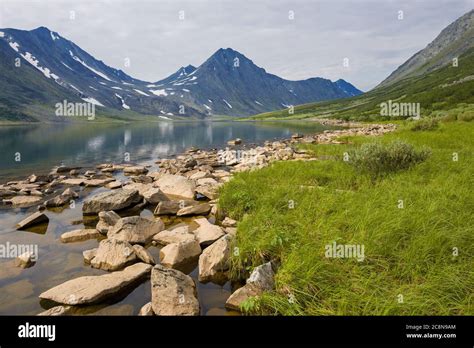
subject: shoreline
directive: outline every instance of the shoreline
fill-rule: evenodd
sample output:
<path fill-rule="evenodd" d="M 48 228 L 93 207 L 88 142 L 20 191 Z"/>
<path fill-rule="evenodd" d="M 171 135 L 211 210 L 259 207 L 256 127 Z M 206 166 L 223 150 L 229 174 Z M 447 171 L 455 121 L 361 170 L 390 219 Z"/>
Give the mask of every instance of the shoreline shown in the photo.
<path fill-rule="evenodd" d="M 362 124 L 349 124 L 353 128 L 331 130 L 309 135 L 295 134 L 291 137 L 277 141 L 265 141 L 263 145 L 246 145 L 239 138 L 228 142 L 228 146 L 220 149 L 203 150 L 189 147 L 184 153 L 155 161 L 159 169 L 154 172 L 142 164 L 124 164 L 104 163 L 91 168 L 58 166 L 48 175 L 31 175 L 25 180 L 10 182 L 0 186 L 0 193 L 4 208 L 37 208 L 36 213 L 31 213 L 17 224 L 17 231 L 49 221 L 45 213 L 50 209 L 65 207 L 81 195 L 84 228 L 62 233 L 59 243 L 71 243 L 95 238 L 100 242 L 97 248 L 83 251 L 85 264 L 110 272 L 96 277 L 91 284 L 87 277 L 74 278 L 39 295 L 40 299 L 48 299 L 59 304 L 48 309 L 40 315 L 74 314 L 75 305 L 88 305 L 89 297 L 95 301 L 112 278 L 120 282 L 124 278 L 141 279 L 151 272 L 152 296 L 151 302 L 143 307 L 140 313 L 157 314 L 165 307 L 168 315 L 183 314 L 168 303 L 161 303 L 154 291 L 154 285 L 174 287 L 161 275 L 174 271 L 178 277 L 189 278 L 188 284 L 180 284 L 191 292 L 190 287 L 193 282 L 223 284 L 231 281 L 228 262 L 230 258 L 229 251 L 236 235 L 238 222 L 225 216 L 219 208 L 219 189 L 233 177 L 234 173 L 262 168 L 276 161 L 310 161 L 315 160 L 307 151 L 298 149 L 297 144 L 341 144 L 337 137 L 353 135 L 379 136 L 396 129 L 396 125 Z M 269 262 L 256 268 L 249 279 L 257 278 L 255 286 L 248 279 L 245 286 L 233 290 L 224 307 L 231 311 L 238 311 L 243 300 L 270 288 L 277 268 L 276 264 Z M 26 268 L 34 267 L 33 255 L 21 255 L 16 260 L 16 267 Z M 156 262 L 147 249 L 151 245 L 161 245 L 160 262 Z M 189 315 L 200 315 L 199 302 L 196 297 L 186 310 Z M 123 257 L 117 256 L 124 244 L 133 251 L 132 256 Z M 198 279 L 191 279 L 186 273 L 190 265 L 198 270 Z M 69 283 L 76 283 L 86 290 L 87 295 L 76 293 Z M 139 216 L 144 209 L 153 211 L 152 220 Z M 88 188 L 103 188 L 108 190 L 93 194 L 83 192 Z M 127 286 L 125 282 L 109 293 L 107 297 Z M 322 121 L 332 125 L 347 126 L 339 121 Z M 261 287 L 260 278 L 268 281 L 267 287 Z M 147 236 L 149 223 L 153 225 L 153 233 Z M 74 299 L 80 297 L 82 302 L 78 303 Z"/>

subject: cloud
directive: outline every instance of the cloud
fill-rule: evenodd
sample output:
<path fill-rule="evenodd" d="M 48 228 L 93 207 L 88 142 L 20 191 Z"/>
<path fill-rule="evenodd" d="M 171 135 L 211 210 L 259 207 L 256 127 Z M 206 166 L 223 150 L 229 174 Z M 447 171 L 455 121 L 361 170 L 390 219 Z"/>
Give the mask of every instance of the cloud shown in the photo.
<path fill-rule="evenodd" d="M 314 1 L 310 0 L 196 0 L 192 1 L 170 0 L 79 0 L 72 2 L 64 0 L 2 0 L 0 4 L 0 27 L 27 29 L 46 26 L 74 42 L 97 58 L 112 66 L 123 70 L 134 77 L 149 81 L 156 81 L 189 64 L 198 66 L 220 47 L 231 47 L 241 52 L 271 73 L 293 80 L 318 76 L 333 79 L 344 78 L 365 91 L 376 85 L 413 54 L 427 45 L 447 25 L 472 8 L 472 0 L 409 1 L 371 0 Z M 342 60 L 347 57 L 351 63 L 348 68 L 343 67 Z M 130 59 L 130 67 L 125 66 L 125 58 Z M 403 20 L 398 19 L 399 11 L 403 11 Z M 180 20 L 180 11 L 184 11 L 184 20 Z M 75 15 L 75 20 L 70 19 L 71 10 Z M 294 15 L 294 20 L 289 19 L 290 10 Z"/>

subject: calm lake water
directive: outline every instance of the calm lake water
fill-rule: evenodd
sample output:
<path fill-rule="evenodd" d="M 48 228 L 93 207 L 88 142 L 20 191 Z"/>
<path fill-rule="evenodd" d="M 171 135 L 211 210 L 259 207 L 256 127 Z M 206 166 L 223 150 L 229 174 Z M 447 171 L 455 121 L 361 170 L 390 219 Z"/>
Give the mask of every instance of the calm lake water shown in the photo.
<path fill-rule="evenodd" d="M 23 179 L 33 173 L 47 173 L 54 166 L 59 164 L 85 166 L 106 162 L 123 162 L 124 153 L 129 152 L 132 162 L 152 163 L 157 159 L 180 153 L 190 146 L 202 148 L 221 148 L 231 139 L 240 138 L 247 144 L 288 137 L 295 133 L 317 133 L 329 128 L 313 123 L 285 123 L 196 122 L 184 123 L 163 122 L 154 124 L 114 125 L 83 124 L 79 125 L 39 125 L 8 127 L 0 127 L 0 183 L 13 179 Z M 52 287 L 79 276 L 103 274 L 107 272 L 91 268 L 83 262 L 82 251 L 97 247 L 98 239 L 68 244 L 59 243 L 61 233 L 84 227 L 94 227 L 97 222 L 84 219 L 82 212 L 82 202 L 85 197 L 104 190 L 103 188 L 81 188 L 75 209 L 68 207 L 46 211 L 50 223 L 36 226 L 26 231 L 16 231 L 15 224 L 35 211 L 37 207 L 12 209 L 0 206 L 0 244 L 33 244 L 38 246 L 38 261 L 33 267 L 23 270 L 14 266 L 12 259 L 0 259 L 0 315 L 35 314 L 51 307 L 51 303 L 40 302 L 38 295 Z M 104 304 L 82 308 L 79 313 L 99 315 L 136 315 L 141 307 L 152 299 L 149 279 L 129 292 L 121 295 Z M 232 290 L 230 282 L 221 287 L 212 283 L 202 284 L 197 281 L 198 270 L 196 266 L 187 273 L 196 281 L 202 315 L 232 315 L 237 313 L 226 311 L 224 305 Z M 159 247 L 149 245 L 148 249 L 159 261 Z M 190 221 L 174 219 L 166 222 L 167 226 Z M 149 208 L 140 213 L 145 217 L 153 215 Z M 21 153 L 21 161 L 15 162 L 15 153 Z"/>
<path fill-rule="evenodd" d="M 236 138 L 242 138 L 246 144 L 257 143 L 273 139 L 288 138 L 293 133 L 315 133 L 329 128 L 313 122 L 274 122 L 270 123 L 238 122 L 157 122 L 155 123 L 140 123 L 123 125 L 111 124 L 94 124 L 90 123 L 69 125 L 55 124 L 0 127 L 0 183 L 26 175 L 48 173 L 52 167 L 60 164 L 86 166 L 107 162 L 123 163 L 126 153 L 130 153 L 130 162 L 144 162 L 161 158 L 180 153 L 190 146 L 202 148 L 224 147 L 227 141 Z"/>

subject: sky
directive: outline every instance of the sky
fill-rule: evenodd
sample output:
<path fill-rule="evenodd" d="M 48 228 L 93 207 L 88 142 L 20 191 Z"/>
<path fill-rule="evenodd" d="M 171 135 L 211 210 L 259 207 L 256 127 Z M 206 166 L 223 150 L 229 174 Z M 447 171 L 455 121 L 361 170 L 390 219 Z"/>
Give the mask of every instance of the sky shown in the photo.
<path fill-rule="evenodd" d="M 318 76 L 335 80 L 342 78 L 364 91 L 372 89 L 406 60 L 433 40 L 442 29 L 474 7 L 474 0 L 226 0 L 48 0 L 0 0 L 0 28 L 12 28 L 30 30 L 40 26 L 45 26 L 77 44 L 96 58 L 115 68 L 121 69 L 133 77 L 152 82 L 163 79 L 183 66 L 190 64 L 198 66 L 220 48 L 234 48 L 268 72 L 290 80 L 299 80 Z"/>

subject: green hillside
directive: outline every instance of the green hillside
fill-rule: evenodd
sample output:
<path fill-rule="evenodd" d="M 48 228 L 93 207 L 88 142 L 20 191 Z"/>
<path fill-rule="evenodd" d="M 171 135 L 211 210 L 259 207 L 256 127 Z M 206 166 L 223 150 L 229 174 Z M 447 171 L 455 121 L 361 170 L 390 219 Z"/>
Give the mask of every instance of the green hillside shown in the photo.
<path fill-rule="evenodd" d="M 421 76 L 412 76 L 391 85 L 377 88 L 360 96 L 341 100 L 308 104 L 296 106 L 292 115 L 287 109 L 255 115 L 249 119 L 258 120 L 277 119 L 282 118 L 286 119 L 321 118 L 335 118 L 349 120 L 373 120 L 394 119 L 390 117 L 384 117 L 380 115 L 380 104 L 390 100 L 405 103 L 420 103 L 422 117 L 444 115 L 447 110 L 456 109 L 461 114 L 472 115 L 474 111 L 474 48 L 471 48 L 458 58 L 458 66 L 449 65 Z M 425 69 L 424 65 L 418 69 Z"/>

